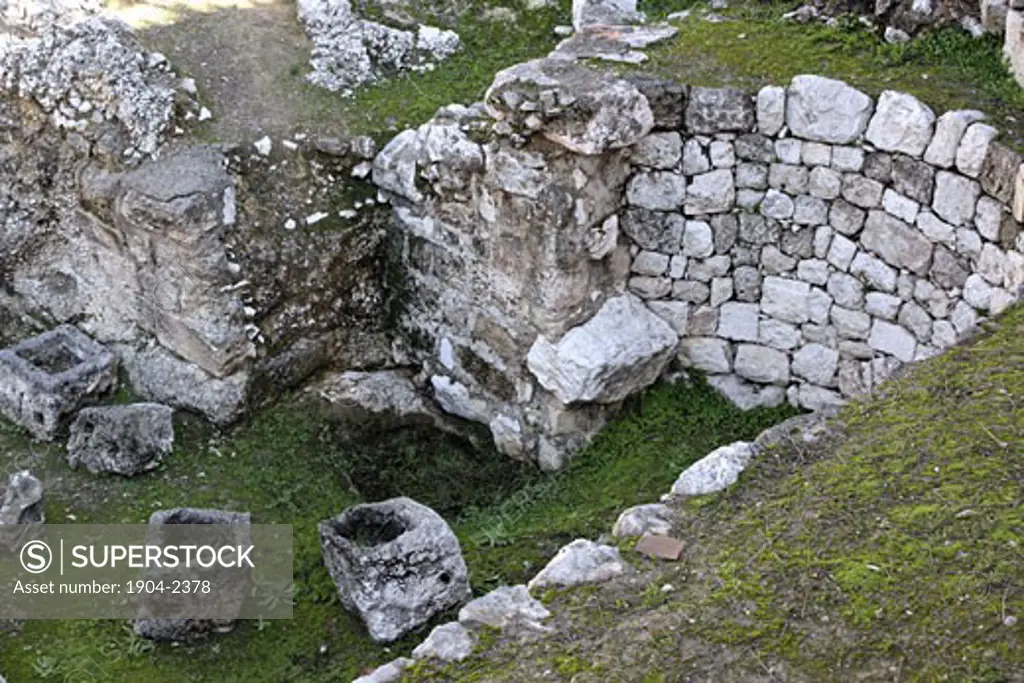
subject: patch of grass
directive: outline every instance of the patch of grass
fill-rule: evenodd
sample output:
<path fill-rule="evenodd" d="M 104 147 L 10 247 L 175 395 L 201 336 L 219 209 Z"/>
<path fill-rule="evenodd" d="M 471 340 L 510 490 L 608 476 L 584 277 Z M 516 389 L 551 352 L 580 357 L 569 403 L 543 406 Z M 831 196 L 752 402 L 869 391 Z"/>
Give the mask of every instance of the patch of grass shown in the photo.
<path fill-rule="evenodd" d="M 652 500 L 667 489 L 679 469 L 723 441 L 749 437 L 788 411 L 741 413 L 701 384 L 695 388 L 661 386 L 633 401 L 626 415 L 611 426 L 561 474 L 550 476 L 427 430 L 405 429 L 382 434 L 383 425 L 366 425 L 356 434 L 329 422 L 303 402 L 291 397 L 237 429 L 223 435 L 186 416 L 177 416 L 175 454 L 154 472 L 136 478 L 98 477 L 68 470 L 60 447 L 32 445 L 19 430 L 0 422 L 0 451 L 10 455 L 36 450 L 31 467 L 47 484 L 47 519 L 83 523 L 141 523 L 156 509 L 180 506 L 212 507 L 251 511 L 256 522 L 294 525 L 296 601 L 293 621 L 242 622 L 232 634 L 178 647 L 138 648 L 120 621 L 68 621 L 28 622 L 22 635 L 0 637 L 0 669 L 11 681 L 40 680 L 37 665 L 60 679 L 82 669 L 103 680 L 148 683 L 190 681 L 332 681 L 353 679 L 362 670 L 409 652 L 424 634 L 414 634 L 386 649 L 371 643 L 357 619 L 343 611 L 320 556 L 317 523 L 364 499 L 409 495 L 452 516 L 463 515 L 454 526 L 463 544 L 476 590 L 523 580 L 538 569 L 566 540 L 605 532 L 623 507 Z M 132 399 L 123 391 L 118 402 Z"/>
<path fill-rule="evenodd" d="M 715 595 L 718 601 L 754 600 L 764 616 L 801 636 L 812 630 L 795 623 L 791 601 L 798 595 L 813 595 L 817 610 L 838 617 L 849 631 L 846 644 L 822 643 L 812 653 L 797 647 L 778 630 L 763 633 L 758 646 L 799 663 L 804 670 L 835 680 L 872 657 L 891 657 L 904 663 L 912 680 L 978 680 L 983 670 L 1000 671 L 1004 677 L 1024 665 L 1019 631 L 1004 624 L 1005 617 L 1024 613 L 1024 588 L 1018 568 L 1024 557 L 1024 513 L 1021 508 L 1024 471 L 1024 351 L 1018 343 L 1024 328 L 1024 309 L 1018 308 L 1004 318 L 998 334 L 929 362 L 890 386 L 883 400 L 855 402 L 843 416 L 848 437 L 832 454 L 785 481 L 767 504 L 742 516 L 733 529 L 738 543 L 718 556 L 724 588 Z M 727 564 L 727 557 L 748 557 L 755 541 L 769 549 L 742 566 Z M 863 653 L 849 662 L 851 652 Z"/>
<path fill-rule="evenodd" d="M 389 473 L 375 481 L 374 498 L 409 493 L 426 503 L 444 506 L 485 505 L 528 471 L 492 452 L 478 452 L 429 430 L 397 430 L 354 447 L 300 402 L 290 399 L 229 434 L 219 434 L 186 416 L 176 418 L 176 451 L 157 471 L 137 478 L 98 477 L 68 470 L 60 447 L 32 445 L 20 432 L 4 422 L 0 428 L 0 451 L 10 457 L 34 448 L 38 455 L 29 465 L 47 482 L 47 516 L 53 522 L 102 523 L 141 523 L 156 509 L 180 506 L 213 507 L 251 511 L 256 522 L 294 525 L 296 601 L 293 621 L 242 622 L 233 634 L 179 647 L 136 648 L 135 656 L 125 656 L 133 638 L 119 621 L 74 621 L 28 622 L 22 635 L 0 637 L 0 670 L 13 681 L 45 680 L 34 669 L 43 665 L 61 680 L 75 670 L 91 671 L 99 680 L 152 682 L 175 681 L 332 681 L 353 679 L 362 669 L 395 656 L 370 641 L 358 620 L 341 609 L 335 587 L 322 564 L 316 523 L 371 495 L 353 484 L 364 479 L 372 460 Z M 451 489 L 451 469 L 476 469 L 469 486 Z M 421 634 L 390 646 L 394 652 L 408 653 Z"/>
<path fill-rule="evenodd" d="M 564 617 L 559 632 L 528 646 L 510 639 L 446 672 L 440 680 L 528 681 L 555 665 L 566 652 L 585 661 L 614 665 L 606 680 L 642 681 L 670 669 L 695 680 L 750 680 L 766 676 L 775 680 L 1013 681 L 1024 667 L 1020 620 L 1024 613 L 1024 416 L 1024 307 L 1018 306 L 999 319 L 997 331 L 911 368 L 908 374 L 883 386 L 879 393 L 850 404 L 825 440 L 813 446 L 779 446 L 760 456 L 736 486 L 687 508 L 677 535 L 688 542 L 680 565 L 663 565 L 636 602 L 636 584 L 611 583 L 574 600 L 575 590 L 556 597 L 551 609 Z M 668 582 L 677 590 L 657 597 L 653 587 Z M 610 610 L 618 615 L 612 623 L 602 620 Z"/>
<path fill-rule="evenodd" d="M 630 402 L 624 415 L 602 433 L 561 472 L 541 477 L 510 496 L 500 507 L 468 512 L 457 527 L 476 590 L 486 590 L 502 583 L 519 583 L 532 576 L 560 545 L 577 538 L 595 538 L 609 531 L 618 514 L 627 507 L 658 500 L 684 468 L 723 443 L 749 438 L 793 413 L 792 408 L 760 409 L 743 413 L 700 381 L 694 388 L 660 385 Z"/>
<path fill-rule="evenodd" d="M 454 103 L 470 104 L 481 100 L 496 72 L 520 62 L 546 55 L 557 43 L 552 28 L 569 17 L 571 2 L 561 0 L 556 7 L 527 11 L 512 2 L 486 3 L 472 2 L 453 28 L 463 41 L 461 50 L 429 72 L 418 74 L 406 73 L 358 91 L 353 98 L 342 102 L 340 109 L 351 132 L 381 136 L 382 140 L 391 136 L 383 129 L 398 130 L 423 124 L 441 107 Z M 506 6 L 519 13 L 515 23 L 482 20 L 481 15 L 489 7 Z"/>

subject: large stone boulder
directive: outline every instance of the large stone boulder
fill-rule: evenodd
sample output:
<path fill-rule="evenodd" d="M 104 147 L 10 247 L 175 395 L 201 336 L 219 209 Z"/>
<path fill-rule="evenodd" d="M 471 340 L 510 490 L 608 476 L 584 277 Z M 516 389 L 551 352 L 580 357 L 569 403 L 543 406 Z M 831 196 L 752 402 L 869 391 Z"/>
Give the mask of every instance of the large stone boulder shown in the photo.
<path fill-rule="evenodd" d="M 93 473 L 107 472 L 130 476 L 155 468 L 172 450 L 174 435 L 172 417 L 174 409 L 160 404 L 141 403 L 130 405 L 119 405 L 87 408 L 80 411 L 70 429 L 70 439 L 67 447 L 69 464 L 73 467 L 83 466 Z"/>
<path fill-rule="evenodd" d="M 651 384 L 657 379 L 677 348 L 678 338 L 671 326 L 648 309 L 637 296 L 626 294 L 608 300 L 589 321 L 571 330 L 554 344 L 541 335 L 530 349 L 527 359 L 529 368 L 543 387 L 553 392 L 563 404 L 579 402 L 614 403 Z"/>
<path fill-rule="evenodd" d="M 96 399 L 116 384 L 116 360 L 113 354 L 73 327 L 64 325 L 7 349 L 0 350 L 0 414 L 23 427 L 39 440 L 52 441 L 67 425 L 68 418 L 82 405 Z"/>
<path fill-rule="evenodd" d="M 467 570 L 458 540 L 444 519 L 433 510 L 408 498 L 396 498 L 381 502 L 354 506 L 332 519 L 322 522 L 319 527 L 323 557 L 328 570 L 337 585 L 343 606 L 361 617 L 375 642 L 392 642 L 437 614 L 455 606 L 471 597 Z"/>
<path fill-rule="evenodd" d="M 676 496 L 686 496 L 705 495 L 723 490 L 736 482 L 755 454 L 755 450 L 751 443 L 739 441 L 717 449 L 692 465 L 684 471 L 673 485 L 671 493 Z"/>
<path fill-rule="evenodd" d="M 628 82 L 565 60 L 553 59 L 539 59 L 517 65 L 499 72 L 485 95 L 484 102 L 489 115 L 527 133 L 537 131 L 550 140 L 580 154 L 594 155 L 634 144 L 650 132 L 654 124 L 654 116 L 647 100 L 636 87 Z"/>

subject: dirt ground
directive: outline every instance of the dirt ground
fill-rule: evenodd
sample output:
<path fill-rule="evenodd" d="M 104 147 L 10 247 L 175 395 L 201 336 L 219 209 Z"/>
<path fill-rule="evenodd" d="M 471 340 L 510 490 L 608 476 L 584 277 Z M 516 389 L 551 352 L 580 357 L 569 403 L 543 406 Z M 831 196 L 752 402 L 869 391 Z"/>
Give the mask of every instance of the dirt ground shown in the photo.
<path fill-rule="evenodd" d="M 138 37 L 147 49 L 163 53 L 181 74 L 195 79 L 201 101 L 213 112 L 213 118 L 197 133 L 206 141 L 240 143 L 252 141 L 266 135 L 276 139 L 298 131 L 335 135 L 344 131 L 345 123 L 336 113 L 341 98 L 307 83 L 303 78 L 309 69 L 307 62 L 312 46 L 297 19 L 295 2 L 291 0 L 158 0 L 109 0 L 108 9 L 135 27 Z"/>

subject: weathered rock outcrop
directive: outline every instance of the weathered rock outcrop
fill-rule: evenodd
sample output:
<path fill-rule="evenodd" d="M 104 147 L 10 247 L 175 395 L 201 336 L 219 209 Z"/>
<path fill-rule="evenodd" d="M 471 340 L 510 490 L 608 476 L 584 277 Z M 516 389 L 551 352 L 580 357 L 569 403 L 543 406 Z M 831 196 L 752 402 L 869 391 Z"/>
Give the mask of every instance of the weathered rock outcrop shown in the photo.
<path fill-rule="evenodd" d="M 376 152 L 363 143 L 343 154 L 325 143 L 289 147 L 287 164 L 241 154 L 237 148 L 174 145 L 174 138 L 200 110 L 192 89 L 177 78 L 163 54 L 145 52 L 125 25 L 91 14 L 89 3 L 57 0 L 31 9 L 18 2 L 6 9 L 21 17 L 0 49 L 0 197 L 6 206 L 0 225 L 0 335 L 7 343 L 62 323 L 73 324 L 118 353 L 136 391 L 146 398 L 200 413 L 219 424 L 235 421 L 255 398 L 273 395 L 327 364 L 381 366 L 391 363 L 384 327 L 385 226 L 371 212 L 325 212 L 356 164 Z M 286 212 L 303 210 L 301 228 Z"/>

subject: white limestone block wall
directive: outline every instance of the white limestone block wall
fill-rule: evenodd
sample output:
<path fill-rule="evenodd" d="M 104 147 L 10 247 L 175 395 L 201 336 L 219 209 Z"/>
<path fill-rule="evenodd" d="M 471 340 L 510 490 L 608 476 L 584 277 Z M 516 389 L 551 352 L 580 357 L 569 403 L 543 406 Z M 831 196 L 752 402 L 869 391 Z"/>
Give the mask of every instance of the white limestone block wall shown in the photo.
<path fill-rule="evenodd" d="M 797 76 L 787 88 L 767 87 L 754 96 L 738 90 L 691 88 L 681 130 L 657 130 L 631 148 L 633 168 L 619 222 L 630 243 L 631 272 L 626 285 L 681 336 L 680 360 L 708 374 L 711 384 L 743 408 L 789 402 L 810 409 L 837 404 L 878 384 L 902 364 L 938 354 L 975 328 L 981 319 L 1001 312 L 1024 295 L 1024 165 L 1020 155 L 997 141 L 998 133 L 978 111 L 952 111 L 939 116 L 911 95 L 887 90 L 876 100 L 843 83 L 815 76 Z"/>
<path fill-rule="evenodd" d="M 401 323 L 411 354 L 443 410 L 489 426 L 499 450 L 554 471 L 595 434 L 625 399 L 668 372 L 673 358 L 708 375 L 713 386 L 744 408 L 790 401 L 809 410 L 840 403 L 889 377 L 898 365 L 936 354 L 1018 299 L 1024 282 L 1024 165 L 978 111 L 936 113 L 910 95 L 887 91 L 876 100 L 839 81 L 800 75 L 787 87 L 768 87 L 755 94 L 732 89 L 695 88 L 647 76 L 619 79 L 561 59 L 519 64 L 497 75 L 482 104 L 442 109 L 432 120 L 393 139 L 374 161 L 373 179 L 395 210 L 396 250 L 406 278 Z"/>

